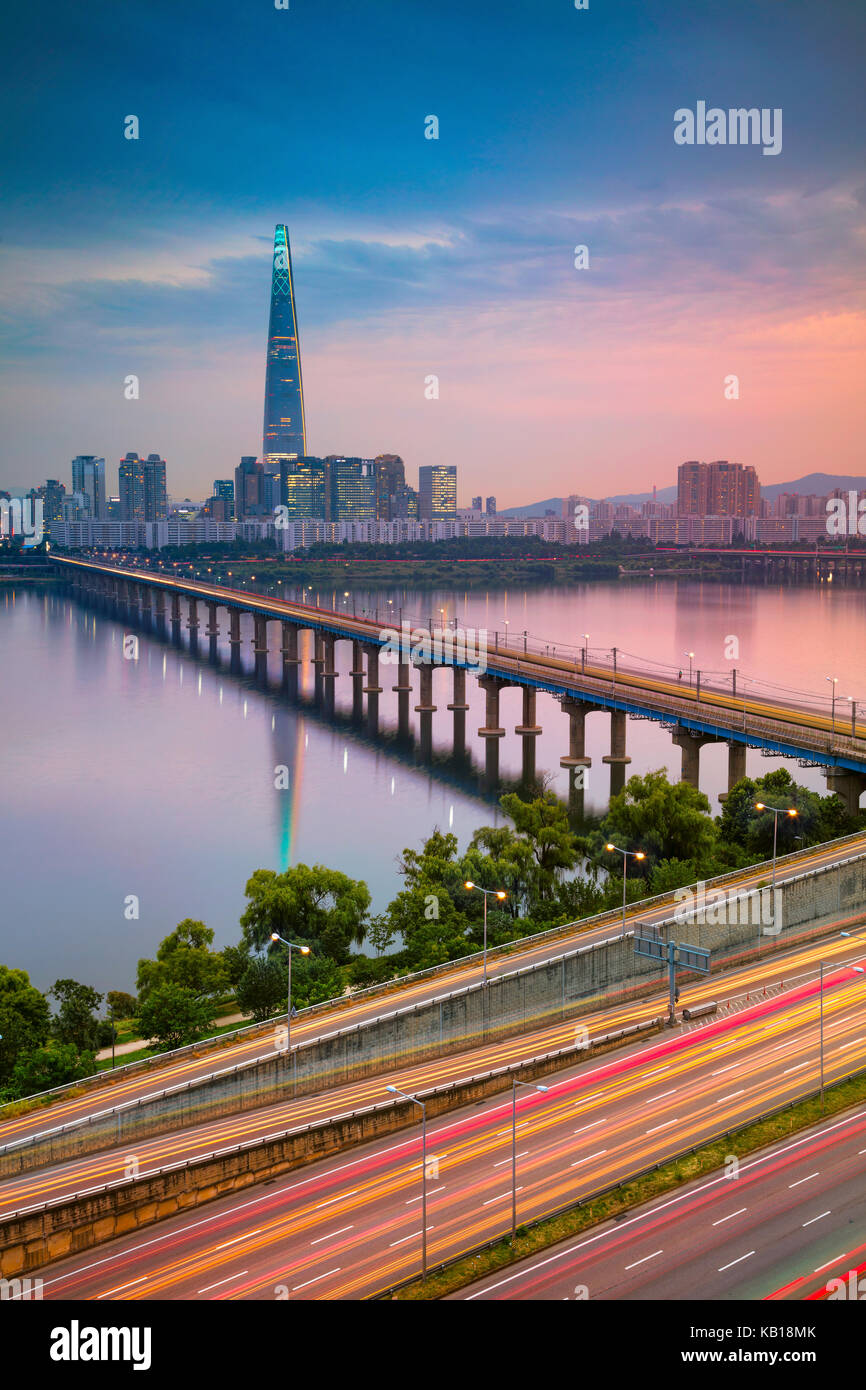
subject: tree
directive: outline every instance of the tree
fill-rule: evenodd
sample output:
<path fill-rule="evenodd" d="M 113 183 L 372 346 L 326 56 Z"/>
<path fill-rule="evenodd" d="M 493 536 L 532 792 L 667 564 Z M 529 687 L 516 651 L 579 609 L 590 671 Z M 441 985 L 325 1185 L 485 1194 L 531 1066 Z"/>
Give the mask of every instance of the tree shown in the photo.
<path fill-rule="evenodd" d="M 152 990 L 159 984 L 172 983 L 189 989 L 199 998 L 217 995 L 227 987 L 228 979 L 222 953 L 210 949 L 214 936 L 214 931 L 201 922 L 193 919 L 184 919 L 160 944 L 155 961 L 143 959 L 138 962 L 137 983 L 140 1004 L 144 1004 Z"/>
<path fill-rule="evenodd" d="M 162 1050 L 168 1050 L 189 1044 L 206 1034 L 213 1026 L 212 1010 L 207 1000 L 199 997 L 193 989 L 171 981 L 155 984 L 149 991 L 140 1011 L 139 1020 L 142 1036 L 155 1041 Z"/>
<path fill-rule="evenodd" d="M 535 862 L 535 889 L 540 899 L 552 897 L 558 880 L 566 870 L 573 869 L 578 861 L 579 851 L 577 839 L 569 825 L 567 807 L 547 790 L 543 795 L 530 802 L 525 802 L 514 792 L 500 798 L 500 805 L 513 821 L 517 832 L 530 848 Z"/>
<path fill-rule="evenodd" d="M 46 1046 L 32 1049 L 19 1055 L 6 1088 L 8 1098 L 21 1098 L 43 1092 L 95 1074 L 96 1066 L 94 1054 L 89 1051 L 79 1052 L 74 1044 L 52 1041 Z"/>
<path fill-rule="evenodd" d="M 138 1004 L 135 996 L 125 992 L 113 990 L 107 992 L 106 999 L 109 1010 L 115 1020 L 123 1020 L 132 1018 L 136 1016 Z"/>
<path fill-rule="evenodd" d="M 72 1044 L 79 1052 L 96 1050 L 99 1045 L 98 1021 L 95 1015 L 103 1000 L 103 994 L 70 978 L 55 981 L 49 992 L 60 1002 L 58 1012 L 52 1023 L 52 1033 L 62 1043 Z"/>
<path fill-rule="evenodd" d="M 244 941 L 238 945 L 225 947 L 221 953 L 228 984 L 235 989 L 239 984 L 252 959 L 249 948 Z"/>
<path fill-rule="evenodd" d="M 246 944 L 252 949 L 260 949 L 267 945 L 273 931 L 290 941 L 306 945 L 340 963 L 348 961 L 350 943 L 361 945 L 364 939 L 366 917 L 370 902 L 369 890 L 364 882 L 319 865 L 311 867 L 300 864 L 280 874 L 270 870 L 257 870 L 248 881 L 245 889 L 249 904 L 240 920 Z"/>
<path fill-rule="evenodd" d="M 30 983 L 28 973 L 23 970 L 0 965 L 0 1035 L 2 1039 L 0 1046 L 0 1086 L 10 1077 L 19 1054 L 42 1044 L 48 1039 L 50 1030 L 50 1008 L 46 997 Z"/>
<path fill-rule="evenodd" d="M 444 963 L 467 954 L 473 948 L 467 937 L 467 932 L 474 930 L 463 914 L 457 910 L 449 894 L 436 891 L 437 886 L 418 881 L 413 887 L 402 890 L 388 907 L 388 916 L 394 930 L 402 935 L 404 946 L 400 957 L 410 969 L 421 969 Z"/>
<path fill-rule="evenodd" d="M 292 979 L 292 1005 L 301 1008 L 341 997 L 344 992 L 344 981 L 340 970 L 335 961 L 327 955 L 298 957 L 293 964 Z"/>
<path fill-rule="evenodd" d="M 608 812 L 601 822 L 601 837 L 592 837 L 600 860 L 611 873 L 621 876 L 621 856 L 603 851 L 603 841 L 610 841 L 622 849 L 643 851 L 647 857 L 644 863 L 631 859 L 628 866 L 629 878 L 646 874 L 662 859 L 691 859 L 704 866 L 712 864 L 719 832 L 709 813 L 710 805 L 706 796 L 687 782 L 671 783 L 662 769 L 644 775 L 631 777 L 622 791 L 611 799 Z"/>
<path fill-rule="evenodd" d="M 780 815 L 778 819 L 777 851 L 780 855 L 808 845 L 817 844 L 853 832 L 861 822 L 861 816 L 849 817 L 843 802 L 835 794 L 824 797 L 795 782 L 786 768 L 779 768 L 757 779 L 743 778 L 729 792 L 718 821 L 720 837 L 727 843 L 743 848 L 754 858 L 768 858 L 772 855 L 774 818 L 771 810 L 761 813 L 756 810 L 757 801 L 779 808 L 798 810 L 796 818 Z"/>
<path fill-rule="evenodd" d="M 366 932 L 365 939 L 376 949 L 377 957 L 382 955 L 393 943 L 395 935 L 395 931 L 387 915 L 379 915 L 372 918 Z"/>
<path fill-rule="evenodd" d="M 276 956 L 255 956 L 250 959 L 237 986 L 236 995 L 238 1006 L 244 1013 L 251 1014 L 256 1022 L 264 1021 L 285 1010 L 287 998 L 287 971 L 284 963 Z"/>

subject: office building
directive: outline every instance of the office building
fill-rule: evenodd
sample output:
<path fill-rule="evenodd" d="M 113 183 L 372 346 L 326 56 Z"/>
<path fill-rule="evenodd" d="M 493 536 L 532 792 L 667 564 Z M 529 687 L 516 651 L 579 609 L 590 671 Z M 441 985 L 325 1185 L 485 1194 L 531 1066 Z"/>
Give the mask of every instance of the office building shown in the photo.
<path fill-rule="evenodd" d="M 215 479 L 213 486 L 213 497 L 222 501 L 224 505 L 225 516 L 220 519 L 227 520 L 233 519 L 235 511 L 234 503 L 235 493 L 233 479 Z"/>
<path fill-rule="evenodd" d="M 105 459 L 92 456 L 76 456 L 72 461 L 72 492 L 83 494 L 86 500 L 84 507 L 95 521 L 106 518 Z"/>
<path fill-rule="evenodd" d="M 235 470 L 234 498 L 236 519 L 241 520 L 246 517 L 262 516 L 265 511 L 264 486 L 264 469 L 262 463 L 257 461 L 255 456 L 242 456 L 239 466 Z"/>
<path fill-rule="evenodd" d="M 455 518 L 457 506 L 457 470 L 455 465 L 431 465 L 419 467 L 418 516 L 420 521 L 444 521 Z"/>

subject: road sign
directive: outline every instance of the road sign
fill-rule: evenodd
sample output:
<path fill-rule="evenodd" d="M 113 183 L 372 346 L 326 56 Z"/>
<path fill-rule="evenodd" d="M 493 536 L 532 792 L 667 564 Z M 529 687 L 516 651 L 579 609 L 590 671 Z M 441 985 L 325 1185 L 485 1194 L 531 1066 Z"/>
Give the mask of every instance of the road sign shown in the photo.
<path fill-rule="evenodd" d="M 648 937 L 636 935 L 634 939 L 634 948 L 635 954 L 640 955 L 662 961 L 667 958 L 667 943 L 656 937 Z"/>
<path fill-rule="evenodd" d="M 683 967 L 703 973 L 710 973 L 710 951 L 681 944 L 678 947 L 678 963 Z"/>

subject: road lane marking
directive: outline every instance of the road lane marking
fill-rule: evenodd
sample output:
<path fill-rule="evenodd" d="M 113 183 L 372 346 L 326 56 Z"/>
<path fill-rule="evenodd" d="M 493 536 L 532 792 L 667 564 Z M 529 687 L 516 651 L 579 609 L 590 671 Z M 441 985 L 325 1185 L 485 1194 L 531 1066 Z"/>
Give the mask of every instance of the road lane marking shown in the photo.
<path fill-rule="evenodd" d="M 222 1249 L 239 1242 L 245 1239 L 249 1236 L 259 1233 L 262 1228 L 255 1228 L 255 1229 L 245 1233 L 229 1241 L 223 1243 L 215 1247 L 216 1250 Z"/>
<path fill-rule="evenodd" d="M 789 1189 L 793 1188 L 806 1182 L 819 1175 L 818 1171 L 815 1172 L 788 1185 Z"/>
<path fill-rule="evenodd" d="M 602 1118 L 597 1120 L 578 1129 L 572 1132 L 575 1134 L 579 1134 L 584 1132 L 589 1129 L 597 1126 L 603 1122 Z"/>
<path fill-rule="evenodd" d="M 755 1254 L 754 1249 L 746 1254 L 718 1269 L 718 1272 L 723 1272 Z"/>
<path fill-rule="evenodd" d="M 736 1092 L 728 1094 L 724 1097 L 717 1099 L 715 1103 L 722 1103 L 745 1093 L 745 1087 Z"/>
<path fill-rule="evenodd" d="M 785 1075 L 800 1069 L 810 1064 L 807 1062 L 803 1062 L 793 1067 L 786 1069 L 782 1074 Z"/>
<path fill-rule="evenodd" d="M 846 1257 L 844 1254 L 827 1261 L 825 1264 L 823 1264 L 812 1271 L 816 1274 L 831 1266 L 841 1263 Z"/>
<path fill-rule="evenodd" d="M 445 1186 L 444 1184 L 432 1189 L 428 1189 L 427 1194 L 429 1196 L 446 1189 Z M 403 1204 L 407 1205 L 419 1201 L 423 1200 L 423 1194 L 420 1194 L 409 1199 Z"/>
<path fill-rule="evenodd" d="M 661 1249 L 625 1267 L 626 1271 L 638 1266 L 654 1258 L 663 1253 Z"/>
<path fill-rule="evenodd" d="M 300 1290 L 324 1279 L 335 1273 L 340 1272 L 340 1266 L 312 1279 L 293 1288 L 293 1292 Z"/>
<path fill-rule="evenodd" d="M 249 1273 L 248 1270 L 244 1270 L 204 1288 L 197 1290 L 198 1293 L 203 1293 L 209 1291 L 226 1283 L 231 1282 Z"/>
<path fill-rule="evenodd" d="M 603 1155 L 607 1152 L 607 1149 L 595 1152 L 597 1153 L 587 1156 L 572 1163 L 570 1167 L 578 1166 L 593 1159 Z"/>
<path fill-rule="evenodd" d="M 666 1093 L 663 1093 L 653 1098 L 647 1099 L 645 1103 L 648 1104 L 653 1104 L 662 1099 L 676 1093 L 676 1088 L 675 1088 Z"/>
<path fill-rule="evenodd" d="M 747 1211 L 747 1208 L 742 1208 L 737 1211 L 717 1220 L 712 1223 L 714 1227 L 723 1223 Z"/>
<path fill-rule="evenodd" d="M 663 1128 L 668 1127 L 678 1122 L 678 1117 L 674 1117 L 674 1118 L 660 1125 L 647 1130 L 646 1134 L 651 1134 Z"/>
<path fill-rule="evenodd" d="M 118 1286 L 98 1296 L 101 1299 L 110 1297 L 119 1292 L 142 1282 L 145 1282 L 149 1276 L 142 1276 L 142 1277 L 121 1286 Z"/>
<path fill-rule="evenodd" d="M 740 1065 L 739 1061 L 738 1063 L 734 1063 L 722 1069 L 717 1070 L 712 1073 L 713 1076 L 717 1076 L 723 1074 L 728 1071 L 733 1069 Z"/>
<path fill-rule="evenodd" d="M 495 1168 L 513 1162 L 509 1156 L 509 1158 L 499 1161 L 492 1166 Z M 524 1151 L 518 1154 L 514 1157 L 519 1158 L 526 1157 L 530 1151 Z M 416 1198 L 411 1200 L 417 1200 Z"/>
<path fill-rule="evenodd" d="M 806 1222 L 802 1223 L 803 1228 L 831 1214 L 831 1209 L 829 1209 Z"/>
<path fill-rule="evenodd" d="M 332 1239 L 339 1235 L 355 1228 L 352 1224 L 346 1227 L 322 1237 L 317 1238 L 310 1243 L 313 1244 L 320 1243 L 327 1240 Z"/>
<path fill-rule="evenodd" d="M 489 1199 L 482 1203 L 482 1206 L 490 1204 L 497 1201 L 502 1200 L 512 1195 L 511 1189 L 508 1191 L 493 1198 Z M 519 1192 L 523 1190 L 522 1186 L 518 1186 L 516 1190 Z"/>

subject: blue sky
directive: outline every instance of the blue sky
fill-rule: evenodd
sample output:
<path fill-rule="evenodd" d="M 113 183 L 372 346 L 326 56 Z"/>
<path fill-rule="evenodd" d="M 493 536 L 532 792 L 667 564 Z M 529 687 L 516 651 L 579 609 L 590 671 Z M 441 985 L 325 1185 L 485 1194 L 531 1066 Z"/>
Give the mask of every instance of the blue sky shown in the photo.
<path fill-rule="evenodd" d="M 737 457 L 770 482 L 818 469 L 861 472 L 864 204 L 862 64 L 866 10 L 857 0 L 634 3 L 593 0 L 585 12 L 562 0 L 531 3 L 291 0 L 291 5 L 152 2 L 15 13 L 8 22 L 2 103 L 4 210 L 0 235 L 4 429 L 0 486 L 68 476 L 73 453 L 104 453 L 113 490 L 117 459 L 129 449 L 166 455 L 174 494 L 200 496 L 245 453 L 260 451 L 270 246 L 275 221 L 291 227 L 310 447 L 315 453 L 400 451 L 409 469 L 438 460 L 459 464 L 462 498 L 493 491 L 505 505 L 565 491 L 622 491 L 671 482 L 682 458 Z M 697 103 L 783 108 L 783 153 L 768 159 L 757 148 L 678 148 L 672 139 L 674 110 Z M 741 376 L 740 400 L 724 401 L 721 381 L 730 372 Z M 140 376 L 141 400 L 124 400 L 123 377 Z M 574 270 L 573 246 L 590 246 L 590 270 Z M 140 140 L 123 140 L 123 118 L 139 116 Z M 424 400 L 427 374 L 440 376 L 440 400 Z M 440 140 L 423 139 L 426 115 L 439 117 Z"/>

